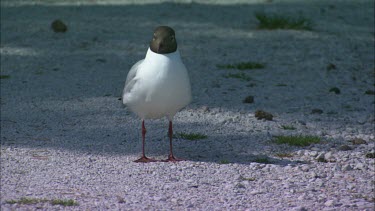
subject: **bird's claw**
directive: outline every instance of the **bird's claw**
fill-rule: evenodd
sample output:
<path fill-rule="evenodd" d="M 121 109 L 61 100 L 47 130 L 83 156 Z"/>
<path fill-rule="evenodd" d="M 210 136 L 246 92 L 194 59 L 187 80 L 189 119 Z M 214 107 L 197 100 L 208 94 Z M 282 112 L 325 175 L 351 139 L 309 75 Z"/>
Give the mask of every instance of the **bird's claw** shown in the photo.
<path fill-rule="evenodd" d="M 172 155 L 170 155 L 169 154 L 168 159 L 162 161 L 165 162 L 174 162 L 185 161 L 182 159 L 176 158 Z"/>
<path fill-rule="evenodd" d="M 142 156 L 142 157 L 134 161 L 134 162 L 143 163 L 153 162 L 157 162 L 157 160 L 152 159 L 145 157 L 147 156 Z"/>

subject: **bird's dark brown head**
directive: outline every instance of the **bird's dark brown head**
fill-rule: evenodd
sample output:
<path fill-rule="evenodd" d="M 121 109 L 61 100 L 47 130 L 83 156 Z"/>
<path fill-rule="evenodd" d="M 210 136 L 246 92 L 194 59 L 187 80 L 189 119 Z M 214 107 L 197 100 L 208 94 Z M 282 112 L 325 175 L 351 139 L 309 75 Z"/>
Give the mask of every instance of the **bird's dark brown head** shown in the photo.
<path fill-rule="evenodd" d="M 150 44 L 150 49 L 154 52 L 160 54 L 166 54 L 175 52 L 177 49 L 177 44 L 175 36 L 175 33 L 173 29 L 167 26 L 159 26 L 154 30 L 153 37 Z"/>

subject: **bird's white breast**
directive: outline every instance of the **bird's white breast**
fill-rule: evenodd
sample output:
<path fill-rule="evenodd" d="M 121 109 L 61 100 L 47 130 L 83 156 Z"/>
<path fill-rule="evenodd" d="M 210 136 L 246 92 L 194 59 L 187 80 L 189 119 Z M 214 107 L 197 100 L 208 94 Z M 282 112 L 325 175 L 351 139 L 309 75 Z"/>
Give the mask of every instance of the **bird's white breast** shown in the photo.
<path fill-rule="evenodd" d="M 139 65 L 135 77 L 131 80 L 135 80 L 135 82 L 131 89 L 132 90 L 125 91 L 123 96 L 125 104 L 142 118 L 159 118 L 166 116 L 170 119 L 172 119 L 176 112 L 187 105 L 191 100 L 191 92 L 190 83 L 187 71 L 181 60 L 180 55 L 178 51 L 168 54 L 157 54 L 148 49 L 146 57 Z"/>

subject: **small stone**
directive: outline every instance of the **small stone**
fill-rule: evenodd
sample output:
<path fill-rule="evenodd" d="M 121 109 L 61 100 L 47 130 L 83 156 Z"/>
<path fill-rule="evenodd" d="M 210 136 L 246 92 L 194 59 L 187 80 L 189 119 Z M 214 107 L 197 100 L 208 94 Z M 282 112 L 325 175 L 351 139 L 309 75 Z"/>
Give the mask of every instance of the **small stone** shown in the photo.
<path fill-rule="evenodd" d="M 331 160 L 333 158 L 332 153 L 333 152 L 328 152 L 324 155 L 324 159 L 327 160 Z"/>
<path fill-rule="evenodd" d="M 297 120 L 296 122 L 302 125 L 306 125 L 306 122 L 302 120 Z"/>
<path fill-rule="evenodd" d="M 326 154 L 322 153 L 318 155 L 316 159 L 317 159 L 318 162 L 325 162 L 323 163 L 329 162 L 325 159 L 325 155 Z"/>
<path fill-rule="evenodd" d="M 312 109 L 311 114 L 322 114 L 323 112 L 323 110 L 321 109 Z"/>
<path fill-rule="evenodd" d="M 254 97 L 252 96 L 247 96 L 243 101 L 243 103 L 248 103 L 249 104 L 254 102 Z"/>
<path fill-rule="evenodd" d="M 210 110 L 209 107 L 205 106 L 202 106 L 201 110 L 206 113 L 207 112 L 211 111 Z"/>
<path fill-rule="evenodd" d="M 375 152 L 371 152 L 373 153 L 368 153 L 366 154 L 366 158 L 375 158 Z"/>
<path fill-rule="evenodd" d="M 308 154 L 312 157 L 316 157 L 318 154 L 318 152 L 316 151 L 312 151 Z"/>
<path fill-rule="evenodd" d="M 375 91 L 371 90 L 366 90 L 365 93 L 367 95 L 375 95 Z"/>
<path fill-rule="evenodd" d="M 329 200 L 325 202 L 324 205 L 329 207 L 334 205 L 334 201 L 333 200 Z"/>
<path fill-rule="evenodd" d="M 240 183 L 239 183 L 234 187 L 238 188 L 242 188 L 240 189 L 245 188 L 246 188 L 244 184 Z"/>
<path fill-rule="evenodd" d="M 341 92 L 339 88 L 335 87 L 332 88 L 328 91 L 330 92 L 334 92 L 336 94 L 340 94 Z"/>
<path fill-rule="evenodd" d="M 56 20 L 54 20 L 51 25 L 51 29 L 52 28 L 54 32 L 65 32 L 67 31 L 67 27 L 65 23 L 58 19 Z"/>
<path fill-rule="evenodd" d="M 255 195 L 263 193 L 260 191 L 254 190 L 250 192 L 251 195 Z"/>
<path fill-rule="evenodd" d="M 344 151 L 348 151 L 353 149 L 349 146 L 347 145 L 343 145 L 339 147 L 339 150 Z"/>
<path fill-rule="evenodd" d="M 345 164 L 342 168 L 342 171 L 349 171 L 354 169 L 348 164 L 346 166 Z"/>
<path fill-rule="evenodd" d="M 338 164 L 337 164 L 331 169 L 334 171 L 340 171 L 342 169 L 340 165 Z"/>
<path fill-rule="evenodd" d="M 97 57 L 96 62 L 105 63 L 106 63 L 106 60 L 102 58 L 98 58 Z"/>
<path fill-rule="evenodd" d="M 330 63 L 326 66 L 328 67 L 326 68 L 328 71 L 336 69 L 336 65 L 332 63 Z"/>
<path fill-rule="evenodd" d="M 301 170 L 305 172 L 309 171 L 310 167 L 307 165 L 303 165 L 301 168 Z"/>
<path fill-rule="evenodd" d="M 299 211 L 307 211 L 309 210 L 304 207 L 297 207 L 294 209 L 292 210 Z M 298 200 L 300 198 L 299 196 Z"/>
<path fill-rule="evenodd" d="M 319 177 L 315 172 L 311 172 L 310 177 L 313 178 L 318 178 Z"/>
<path fill-rule="evenodd" d="M 354 169 L 363 170 L 365 166 L 364 165 L 363 163 L 357 163 L 354 167 Z"/>
<path fill-rule="evenodd" d="M 267 120 L 272 121 L 273 117 L 273 115 L 267 112 L 260 110 L 258 110 L 255 112 L 255 116 L 258 120 L 263 119 Z"/>
<path fill-rule="evenodd" d="M 159 196 L 154 196 L 154 201 L 159 201 L 163 198 Z"/>
<path fill-rule="evenodd" d="M 364 140 L 360 138 L 356 138 L 356 139 L 351 140 L 352 144 L 357 145 L 363 144 L 367 144 L 368 143 Z"/>

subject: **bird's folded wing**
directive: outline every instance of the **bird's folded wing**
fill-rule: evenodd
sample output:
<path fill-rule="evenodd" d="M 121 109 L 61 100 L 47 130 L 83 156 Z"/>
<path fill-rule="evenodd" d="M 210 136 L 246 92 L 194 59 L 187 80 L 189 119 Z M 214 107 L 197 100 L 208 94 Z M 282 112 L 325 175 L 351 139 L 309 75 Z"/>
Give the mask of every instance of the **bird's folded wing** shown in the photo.
<path fill-rule="evenodd" d="M 129 93 L 133 87 L 137 80 L 135 78 L 137 74 L 137 71 L 140 65 L 143 61 L 142 59 L 135 64 L 133 65 L 128 74 L 126 80 L 124 89 L 122 95 L 123 101 L 125 104 L 126 100 L 127 99 L 124 99 L 126 93 Z"/>

